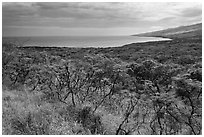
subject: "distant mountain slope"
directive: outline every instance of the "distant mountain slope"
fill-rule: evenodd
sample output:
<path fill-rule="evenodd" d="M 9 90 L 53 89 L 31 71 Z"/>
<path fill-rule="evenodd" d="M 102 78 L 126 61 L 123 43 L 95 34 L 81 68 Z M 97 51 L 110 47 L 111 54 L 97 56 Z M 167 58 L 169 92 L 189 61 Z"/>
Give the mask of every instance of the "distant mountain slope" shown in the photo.
<path fill-rule="evenodd" d="M 133 35 L 134 36 L 140 36 L 155 37 L 159 37 L 176 38 L 202 38 L 202 23 L 198 23 L 200 24 L 196 24 L 187 26 L 182 26 L 174 28 L 171 28 L 163 30 L 151 32 L 139 34 Z"/>

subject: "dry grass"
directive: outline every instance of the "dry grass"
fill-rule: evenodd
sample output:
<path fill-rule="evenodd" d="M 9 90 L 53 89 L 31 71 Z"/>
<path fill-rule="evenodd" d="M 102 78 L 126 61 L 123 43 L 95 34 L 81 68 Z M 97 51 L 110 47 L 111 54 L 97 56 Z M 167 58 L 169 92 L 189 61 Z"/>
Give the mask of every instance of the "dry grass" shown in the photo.
<path fill-rule="evenodd" d="M 80 135 L 87 134 L 111 134 L 115 133 L 109 130 L 113 128 L 109 120 L 109 119 L 113 119 L 108 115 L 100 114 L 103 112 L 99 110 L 93 115 L 91 106 L 86 104 L 80 107 L 81 106 L 74 107 L 70 105 L 70 106 L 65 105 L 61 103 L 50 103 L 43 100 L 41 94 L 32 92 L 33 93 L 29 93 L 25 91 L 7 90 L 3 90 L 3 121 L 2 134 L 5 135 L 19 134 L 36 135 L 40 135 L 44 134 L 46 135 L 50 134 L 55 135 L 65 135 L 82 134 Z M 103 128 L 105 124 L 107 129 Z"/>

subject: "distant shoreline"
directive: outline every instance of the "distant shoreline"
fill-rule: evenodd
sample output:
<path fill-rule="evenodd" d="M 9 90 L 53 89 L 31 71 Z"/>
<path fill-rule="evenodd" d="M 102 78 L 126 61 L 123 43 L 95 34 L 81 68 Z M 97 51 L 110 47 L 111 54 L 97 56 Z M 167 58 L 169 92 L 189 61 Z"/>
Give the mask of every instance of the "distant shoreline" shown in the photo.
<path fill-rule="evenodd" d="M 156 42 L 159 41 L 168 41 L 173 39 L 158 37 L 151 37 L 131 36 L 112 36 L 92 37 L 68 37 L 64 36 L 62 37 L 56 36 L 58 37 L 47 36 L 49 37 L 3 37 L 2 42 L 5 43 L 13 43 L 17 45 L 20 45 L 20 47 L 58 47 L 77 48 L 104 48 L 117 47 L 121 47 L 125 45 L 136 43 Z"/>

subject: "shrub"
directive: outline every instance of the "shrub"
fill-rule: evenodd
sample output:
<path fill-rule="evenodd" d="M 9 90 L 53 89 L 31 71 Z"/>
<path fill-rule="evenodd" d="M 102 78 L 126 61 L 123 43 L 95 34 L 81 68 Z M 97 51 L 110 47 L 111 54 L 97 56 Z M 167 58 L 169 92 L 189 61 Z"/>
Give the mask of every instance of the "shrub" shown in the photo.
<path fill-rule="evenodd" d="M 32 114 L 29 112 L 25 118 L 23 118 L 19 116 L 14 117 L 11 121 L 11 128 L 13 129 L 13 133 L 12 134 L 29 135 L 48 135 L 49 133 L 49 124 L 50 122 L 46 120 L 48 119 L 43 118 L 40 116 L 38 116 L 34 114 Z"/>
<path fill-rule="evenodd" d="M 103 134 L 103 127 L 101 119 L 102 118 L 98 115 L 94 114 L 92 108 L 90 106 L 87 106 L 83 107 L 84 108 L 78 110 L 77 119 L 76 119 L 78 123 L 81 123 L 84 128 L 90 130 L 91 133 L 94 134 Z"/>

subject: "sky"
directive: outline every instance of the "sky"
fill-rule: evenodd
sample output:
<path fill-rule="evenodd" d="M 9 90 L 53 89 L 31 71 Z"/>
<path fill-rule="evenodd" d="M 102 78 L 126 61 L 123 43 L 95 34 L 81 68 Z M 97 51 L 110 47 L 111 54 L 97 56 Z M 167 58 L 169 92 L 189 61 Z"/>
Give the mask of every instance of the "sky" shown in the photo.
<path fill-rule="evenodd" d="M 129 35 L 158 30 L 179 26 L 193 24 L 202 22 L 202 3 L 195 3 L 197 2 L 189 3 L 190 2 L 182 3 L 169 3 L 165 2 L 155 3 L 145 2 L 147 3 L 129 2 L 106 2 L 108 3 L 100 2 L 71 2 L 57 3 L 49 2 L 45 3 L 27 2 L 26 3 L 20 2 L 16 3 L 12 2 L 2 2 L 2 30 L 3 36 L 98 36 L 121 35 Z"/>

